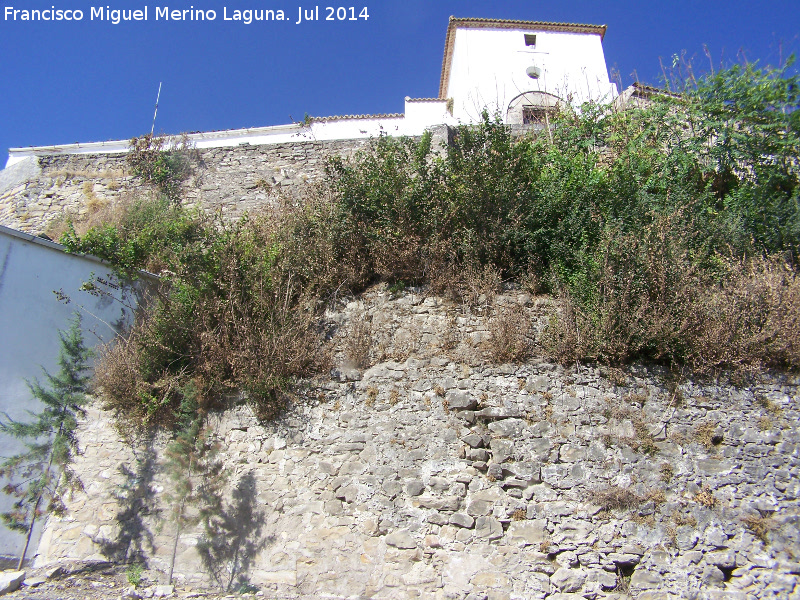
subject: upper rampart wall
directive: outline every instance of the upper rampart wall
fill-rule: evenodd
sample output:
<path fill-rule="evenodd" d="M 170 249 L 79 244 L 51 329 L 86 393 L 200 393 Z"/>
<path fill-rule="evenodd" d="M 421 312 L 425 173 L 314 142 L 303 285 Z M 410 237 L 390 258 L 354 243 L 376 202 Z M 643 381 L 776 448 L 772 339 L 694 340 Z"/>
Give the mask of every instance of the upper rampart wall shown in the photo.
<path fill-rule="evenodd" d="M 42 233 L 65 215 L 87 218 L 109 203 L 113 203 L 128 194 L 143 191 L 143 185 L 128 172 L 124 153 L 106 154 L 60 154 L 29 157 L 0 172 L 0 224 L 29 233 Z M 330 141 L 303 141 L 267 145 L 223 147 L 198 150 L 199 162 L 195 175 L 186 185 L 186 202 L 213 211 L 221 210 L 226 217 L 235 218 L 260 206 L 267 205 L 281 193 L 298 190 L 303 185 L 323 178 L 326 159 L 335 156 L 348 156 L 369 141 L 364 139 Z"/>

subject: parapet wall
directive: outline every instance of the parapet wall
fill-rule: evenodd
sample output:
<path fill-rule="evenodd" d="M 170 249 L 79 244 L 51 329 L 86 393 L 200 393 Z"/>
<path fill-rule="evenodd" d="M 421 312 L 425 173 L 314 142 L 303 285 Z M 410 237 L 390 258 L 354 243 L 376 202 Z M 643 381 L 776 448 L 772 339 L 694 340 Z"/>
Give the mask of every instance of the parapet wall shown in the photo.
<path fill-rule="evenodd" d="M 718 382 L 672 381 L 661 371 L 639 367 L 627 372 L 584 366 L 566 368 L 538 360 L 522 365 L 493 365 L 485 361 L 485 346 L 496 335 L 494 321 L 478 311 L 437 298 L 376 288 L 325 316 L 338 344 L 332 377 L 306 383 L 281 421 L 263 424 L 243 405 L 209 419 L 230 476 L 215 538 L 230 551 L 203 561 L 200 550 L 205 539 L 201 526 L 185 529 L 178 542 L 175 571 L 178 588 L 212 584 L 246 580 L 272 598 L 337 598 L 493 600 L 536 599 L 740 600 L 800 598 L 800 439 L 797 377 L 774 375 L 744 387 Z M 39 551 L 39 564 L 98 556 L 146 561 L 149 580 L 162 579 L 169 566 L 175 531 L 168 494 L 172 485 L 163 471 L 164 439 L 129 448 L 122 442 L 109 414 L 95 408 L 82 427 L 76 469 L 85 489 L 72 495 L 63 518 L 50 518 Z M 539 327 L 554 310 L 551 301 L 512 291 L 494 300 L 492 318 L 521 306 Z M 347 341 L 356 322 L 370 328 L 374 365 L 364 371 L 348 365 Z"/>

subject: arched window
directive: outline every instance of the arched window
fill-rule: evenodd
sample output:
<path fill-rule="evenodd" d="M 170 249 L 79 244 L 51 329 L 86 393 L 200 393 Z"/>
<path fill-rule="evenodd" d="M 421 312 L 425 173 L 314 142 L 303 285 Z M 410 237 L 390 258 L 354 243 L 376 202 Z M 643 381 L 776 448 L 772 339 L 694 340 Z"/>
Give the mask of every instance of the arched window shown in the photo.
<path fill-rule="evenodd" d="M 509 104 L 506 115 L 506 124 L 524 124 L 536 126 L 544 126 L 547 121 L 547 116 L 556 110 L 560 100 L 557 96 L 545 92 L 537 91 L 530 91 L 521 94 L 514 98 Z"/>

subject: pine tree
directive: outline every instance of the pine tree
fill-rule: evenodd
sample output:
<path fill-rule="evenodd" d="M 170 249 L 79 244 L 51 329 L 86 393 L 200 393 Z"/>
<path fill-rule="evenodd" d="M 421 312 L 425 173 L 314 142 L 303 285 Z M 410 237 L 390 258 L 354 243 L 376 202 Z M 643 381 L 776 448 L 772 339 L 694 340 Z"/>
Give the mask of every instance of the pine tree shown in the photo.
<path fill-rule="evenodd" d="M 5 413 L 5 419 L 0 419 L 0 431 L 23 441 L 27 450 L 0 462 L 0 475 L 8 479 L 4 491 L 18 498 L 12 510 L 0 516 L 10 529 L 26 533 L 26 543 L 18 564 L 20 570 L 25 560 L 36 518 L 43 514 L 63 512 L 62 492 L 72 479 L 70 466 L 76 445 L 76 431 L 79 417 L 84 415 L 89 381 L 88 362 L 93 352 L 85 346 L 80 329 L 80 316 L 76 314 L 68 331 L 59 331 L 61 349 L 58 358 L 59 372 L 53 376 L 44 369 L 45 385 L 36 380 L 27 383 L 33 397 L 43 405 L 39 412 L 28 411 L 33 420 L 29 422 L 14 421 Z"/>
<path fill-rule="evenodd" d="M 190 383 L 181 390 L 183 397 L 180 408 L 177 414 L 179 421 L 172 441 L 167 447 L 165 469 L 168 475 L 175 485 L 173 493 L 165 494 L 165 498 L 172 506 L 170 513 L 171 520 L 175 523 L 175 530 L 168 574 L 168 583 L 172 582 L 174 567 L 179 539 L 185 529 L 200 522 L 207 522 L 211 515 L 218 514 L 222 508 L 221 490 L 226 476 L 222 463 L 216 459 L 219 448 L 208 428 L 204 425 L 205 417 L 199 409 L 195 399 L 197 393 L 194 385 Z"/>

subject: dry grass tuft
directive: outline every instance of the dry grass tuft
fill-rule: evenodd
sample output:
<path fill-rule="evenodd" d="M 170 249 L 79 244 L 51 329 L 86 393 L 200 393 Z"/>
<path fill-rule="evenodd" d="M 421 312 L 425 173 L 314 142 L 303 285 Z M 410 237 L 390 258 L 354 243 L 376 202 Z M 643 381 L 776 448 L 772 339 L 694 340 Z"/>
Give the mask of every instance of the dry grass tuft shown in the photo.
<path fill-rule="evenodd" d="M 694 439 L 701 445 L 708 450 L 714 449 L 716 439 L 715 434 L 717 427 L 716 423 L 704 422 L 697 426 L 694 433 Z"/>
<path fill-rule="evenodd" d="M 367 397 L 364 404 L 368 407 L 372 407 L 377 399 L 379 391 L 376 386 L 370 386 L 366 389 Z"/>
<path fill-rule="evenodd" d="M 767 545 L 768 541 L 769 533 L 774 530 L 776 526 L 775 523 L 771 517 L 764 517 L 760 515 L 748 515 L 742 518 L 743 524 L 759 539 Z"/>
<path fill-rule="evenodd" d="M 705 507 L 709 508 L 713 507 L 716 503 L 716 499 L 713 494 L 711 490 L 707 487 L 703 486 L 699 492 L 695 496 L 695 501 Z"/>
<path fill-rule="evenodd" d="M 637 507 L 645 500 L 629 489 L 616 486 L 612 486 L 605 489 L 592 492 L 590 498 L 593 503 L 601 507 L 602 510 L 629 510 Z"/>
<path fill-rule="evenodd" d="M 368 367 L 370 365 L 370 361 L 372 346 L 372 326 L 370 322 L 361 315 L 351 320 L 350 327 L 345 339 L 344 346 L 345 357 L 348 363 L 354 367 L 361 369 Z"/>
<path fill-rule="evenodd" d="M 499 364 L 524 361 L 530 354 L 533 346 L 532 333 L 532 326 L 530 318 L 522 306 L 516 305 L 510 307 L 496 307 L 494 316 L 489 320 L 489 337 L 487 345 L 487 357 L 493 362 Z"/>

